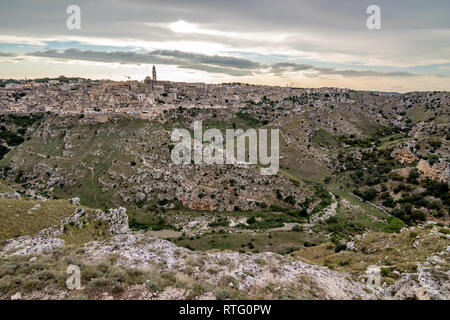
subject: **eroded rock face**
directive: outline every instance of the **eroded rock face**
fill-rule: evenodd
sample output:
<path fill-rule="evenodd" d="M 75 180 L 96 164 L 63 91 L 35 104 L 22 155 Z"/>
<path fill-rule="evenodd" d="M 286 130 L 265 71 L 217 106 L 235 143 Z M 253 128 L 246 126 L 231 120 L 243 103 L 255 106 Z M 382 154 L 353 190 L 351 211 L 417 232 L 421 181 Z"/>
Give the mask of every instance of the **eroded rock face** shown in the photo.
<path fill-rule="evenodd" d="M 129 225 L 128 216 L 126 213 L 126 208 L 121 207 L 114 209 L 109 209 L 108 213 L 103 213 L 99 218 L 107 222 L 109 226 L 109 232 L 112 234 L 124 234 L 129 232 Z"/>
<path fill-rule="evenodd" d="M 400 149 L 395 149 L 391 154 L 391 156 L 401 163 L 404 164 L 410 164 L 418 160 L 416 156 L 413 154 L 409 148 L 402 148 Z"/>
<path fill-rule="evenodd" d="M 191 197 L 190 199 L 186 198 L 184 195 L 179 198 L 182 203 L 184 207 L 196 210 L 204 210 L 213 211 L 217 210 L 218 207 L 216 202 L 212 200 L 204 199 L 196 199 Z"/>
<path fill-rule="evenodd" d="M 9 255 L 25 255 L 49 253 L 55 249 L 63 247 L 65 243 L 64 240 L 40 235 L 35 236 L 24 236 L 16 238 L 9 240 L 7 240 L 2 250 L 5 253 Z"/>
<path fill-rule="evenodd" d="M 112 255 L 118 265 L 144 270 L 158 268 L 159 272 L 173 272 L 181 275 L 189 267 L 192 275 L 195 279 L 203 279 L 212 284 L 219 284 L 225 277 L 230 280 L 229 285 L 245 293 L 257 292 L 269 283 L 279 288 L 286 287 L 296 284 L 304 287 L 306 292 L 314 291 L 314 297 L 323 299 L 450 299 L 450 286 L 449 275 L 432 265 L 419 266 L 416 273 L 406 274 L 391 287 L 369 286 L 366 281 L 358 281 L 350 274 L 337 272 L 322 266 L 308 264 L 296 259 L 271 252 L 247 254 L 235 252 L 194 252 L 176 245 L 171 242 L 142 233 L 126 233 L 101 241 L 93 241 L 84 245 L 82 259 L 89 264 L 97 264 Z M 63 240 L 42 236 L 16 238 L 7 242 L 2 252 L 8 255 L 24 255 L 48 253 L 65 245 Z M 380 277 L 380 267 L 373 266 L 368 268 L 367 276 L 374 278 Z M 120 208 L 111 210 L 106 214 L 119 219 L 125 212 Z M 450 247 L 437 254 L 443 260 L 447 259 Z M 181 292 L 178 298 L 183 299 L 185 294 Z M 212 274 L 209 270 L 216 270 Z"/>
<path fill-rule="evenodd" d="M 392 296 L 393 299 L 410 300 L 412 299 L 417 300 L 446 300 L 450 299 L 450 283 L 448 275 L 435 269 L 428 267 L 419 266 L 417 274 L 408 274 L 386 290 L 387 294 Z"/>
<path fill-rule="evenodd" d="M 393 170 L 392 171 L 392 172 L 398 174 L 398 175 L 403 177 L 406 178 L 408 177 L 410 170 L 410 168 L 401 168 Z"/>
<path fill-rule="evenodd" d="M 77 209 L 73 215 L 69 217 L 62 220 L 59 225 L 48 228 L 41 231 L 40 230 L 40 234 L 50 236 L 56 237 L 62 235 L 64 231 L 64 227 L 69 224 L 70 224 L 81 229 L 84 223 L 90 219 L 90 221 L 102 221 L 107 223 L 109 233 L 113 235 L 119 234 L 123 234 L 129 232 L 129 228 L 128 217 L 126 213 L 126 208 L 121 207 L 114 209 L 109 209 L 108 212 L 104 212 L 101 210 L 96 210 L 88 215 L 84 208 Z"/>
<path fill-rule="evenodd" d="M 24 236 L 8 240 L 6 242 L 1 251 L 7 255 L 20 255 L 39 254 L 52 252 L 54 249 L 63 247 L 65 243 L 64 240 L 56 238 L 64 233 L 64 226 L 70 224 L 76 227 L 82 228 L 84 222 L 86 222 L 87 216 L 84 209 L 77 209 L 73 215 L 61 221 L 59 225 L 53 226 L 40 231 L 38 235 L 30 236 Z M 129 232 L 128 219 L 125 208 L 121 207 L 116 209 L 109 209 L 108 213 L 100 210 L 94 210 L 93 221 L 102 221 L 107 223 L 109 233 L 113 235 L 121 234 L 125 234 Z"/>
<path fill-rule="evenodd" d="M 18 199 L 22 198 L 21 197 L 19 193 L 11 191 L 12 192 L 6 192 L 0 193 L 0 198 Z"/>
<path fill-rule="evenodd" d="M 417 169 L 426 177 L 430 178 L 430 179 L 439 181 L 444 182 L 449 182 L 450 180 L 450 168 L 449 164 L 445 161 L 440 161 L 439 163 L 435 163 L 432 167 L 426 160 L 421 159 L 417 165 Z"/>
<path fill-rule="evenodd" d="M 380 297 L 374 292 L 363 284 L 349 280 L 352 276 L 331 270 L 325 267 L 307 264 L 301 261 L 270 252 L 254 254 L 245 254 L 234 252 L 223 252 L 211 253 L 193 252 L 187 249 L 178 247 L 171 242 L 143 234 L 128 234 L 116 236 L 101 242 L 93 242 L 86 244 L 84 254 L 87 260 L 94 264 L 112 253 L 117 259 L 117 263 L 134 268 L 144 269 L 154 265 L 163 265 L 165 271 L 177 271 L 182 270 L 192 261 L 198 261 L 198 265 L 193 268 L 194 276 L 213 282 L 217 282 L 225 276 L 229 276 L 236 280 L 237 289 L 247 292 L 263 287 L 270 283 L 282 286 L 301 282 L 300 278 L 315 287 L 323 299 L 375 299 Z M 206 274 L 205 269 L 211 269 L 222 270 L 216 274 Z"/>

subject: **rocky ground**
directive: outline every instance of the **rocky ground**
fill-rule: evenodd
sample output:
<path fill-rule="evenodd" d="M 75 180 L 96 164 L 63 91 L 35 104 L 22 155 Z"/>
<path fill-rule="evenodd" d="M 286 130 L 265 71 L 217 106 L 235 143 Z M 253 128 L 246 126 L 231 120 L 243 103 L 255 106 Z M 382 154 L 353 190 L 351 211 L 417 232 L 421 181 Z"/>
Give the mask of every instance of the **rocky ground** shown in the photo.
<path fill-rule="evenodd" d="M 1 282 L 2 298 L 43 299 L 80 298 L 111 299 L 115 298 L 144 299 L 178 299 L 193 298 L 200 299 L 256 297 L 271 299 L 283 297 L 317 299 L 450 299 L 449 264 L 450 246 L 430 257 L 412 273 L 400 274 L 394 283 L 388 284 L 380 273 L 380 267 L 371 266 L 357 276 L 353 273 L 333 270 L 328 267 L 305 263 L 295 255 L 282 255 L 270 252 L 253 254 L 224 251 L 195 252 L 179 247 L 168 241 L 140 232 L 129 232 L 125 210 L 111 210 L 96 217 L 108 223 L 111 236 L 99 241 L 91 241 L 79 246 L 66 247 L 63 239 L 42 235 L 21 237 L 5 241 L 1 251 L 1 268 L 3 275 Z M 62 285 L 64 266 L 70 264 L 81 265 L 82 287 L 79 291 L 70 291 Z M 35 280 L 44 278 L 48 283 L 38 285 L 40 290 L 33 290 L 33 283 L 26 280 L 30 270 L 21 270 L 20 263 L 25 264 L 27 269 L 43 270 L 42 262 L 51 268 L 46 276 L 39 272 Z M 8 277 L 23 279 L 23 287 L 7 283 Z M 66 221 L 80 223 L 80 211 Z M 348 249 L 360 250 L 361 240 Z M 418 238 L 413 244 L 420 248 L 420 242 L 426 240 Z M 13 267 L 24 272 L 8 273 Z M 60 235 L 58 226 L 52 234 Z M 431 232 L 438 233 L 436 229 L 430 228 Z M 47 229 L 41 234 L 50 234 Z"/>

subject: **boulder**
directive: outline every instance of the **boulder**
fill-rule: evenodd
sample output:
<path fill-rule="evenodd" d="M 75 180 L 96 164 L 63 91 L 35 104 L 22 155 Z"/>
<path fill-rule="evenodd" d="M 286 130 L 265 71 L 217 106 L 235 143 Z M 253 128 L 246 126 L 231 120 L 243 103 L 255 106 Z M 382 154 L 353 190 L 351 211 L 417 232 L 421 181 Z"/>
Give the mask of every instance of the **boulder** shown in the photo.
<path fill-rule="evenodd" d="M 417 168 L 424 176 L 429 178 L 433 180 L 444 182 L 448 182 L 450 178 L 450 167 L 448 163 L 444 161 L 439 161 L 441 162 L 436 163 L 432 166 L 425 160 L 421 159 L 417 165 Z"/>
<path fill-rule="evenodd" d="M 75 197 L 71 199 L 70 198 L 70 203 L 74 205 L 79 205 L 80 203 L 80 198 L 76 197 Z"/>
<path fill-rule="evenodd" d="M 15 295 L 11 296 L 11 300 L 22 300 L 22 296 L 20 292 L 17 292 Z"/>

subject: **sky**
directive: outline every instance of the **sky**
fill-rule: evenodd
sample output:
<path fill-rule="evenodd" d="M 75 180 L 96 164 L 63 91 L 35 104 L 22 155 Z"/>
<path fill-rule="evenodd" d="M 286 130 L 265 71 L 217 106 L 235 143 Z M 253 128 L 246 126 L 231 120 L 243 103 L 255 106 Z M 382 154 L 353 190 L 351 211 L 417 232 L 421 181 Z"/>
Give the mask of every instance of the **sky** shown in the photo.
<path fill-rule="evenodd" d="M 28 79 L 41 77 L 74 76 L 95 79 L 109 79 L 123 81 L 129 79 L 142 80 L 151 73 L 152 65 L 156 65 L 159 80 L 216 83 L 230 82 L 303 87 L 337 87 L 361 90 L 393 91 L 400 92 L 450 89 L 450 0 L 310 0 L 95 0 L 0 0 L 0 78 Z M 367 12 L 370 5 L 377 5 L 380 10 L 380 28 L 370 30 L 366 21 L 372 22 L 373 11 Z M 67 28 L 67 20 L 73 23 L 73 11 L 67 12 L 67 8 L 75 4 L 80 10 L 80 28 Z"/>

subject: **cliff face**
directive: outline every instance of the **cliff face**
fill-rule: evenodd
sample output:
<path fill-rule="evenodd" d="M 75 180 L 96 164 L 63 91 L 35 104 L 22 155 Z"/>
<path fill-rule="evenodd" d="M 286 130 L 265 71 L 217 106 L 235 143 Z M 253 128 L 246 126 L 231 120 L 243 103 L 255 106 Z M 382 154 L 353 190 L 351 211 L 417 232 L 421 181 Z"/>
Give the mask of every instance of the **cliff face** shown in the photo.
<path fill-rule="evenodd" d="M 431 166 L 430 165 L 426 160 L 421 159 L 417 165 L 417 169 L 426 177 L 437 181 L 450 183 L 450 164 L 445 161 L 441 161 L 438 163 L 436 163 Z"/>
<path fill-rule="evenodd" d="M 72 117 L 68 118 L 48 118 L 36 132 L 34 137 L 9 154 L 4 163 L 8 169 L 3 171 L 3 178 L 13 182 L 20 173 L 21 182 L 28 184 L 27 188 L 38 194 L 43 193 L 50 195 L 58 194 L 66 198 L 79 197 L 83 203 L 95 201 L 98 207 L 124 206 L 132 208 L 155 205 L 170 208 L 180 204 L 187 208 L 199 210 L 233 211 L 236 206 L 243 210 L 258 209 L 257 203 L 274 204 L 282 204 L 276 195 L 274 188 L 279 189 L 284 198 L 291 196 L 294 200 L 289 206 L 296 208 L 297 204 L 312 196 L 313 192 L 302 182 L 292 183 L 286 175 L 261 176 L 259 169 L 254 166 L 247 166 L 194 164 L 179 166 L 172 163 L 170 151 L 170 132 L 157 122 L 120 118 L 104 123 L 87 124 Z"/>
<path fill-rule="evenodd" d="M 413 154 L 409 148 L 403 148 L 401 149 L 396 149 L 392 152 L 391 156 L 401 163 L 404 164 L 410 164 L 418 160 L 416 156 Z"/>

